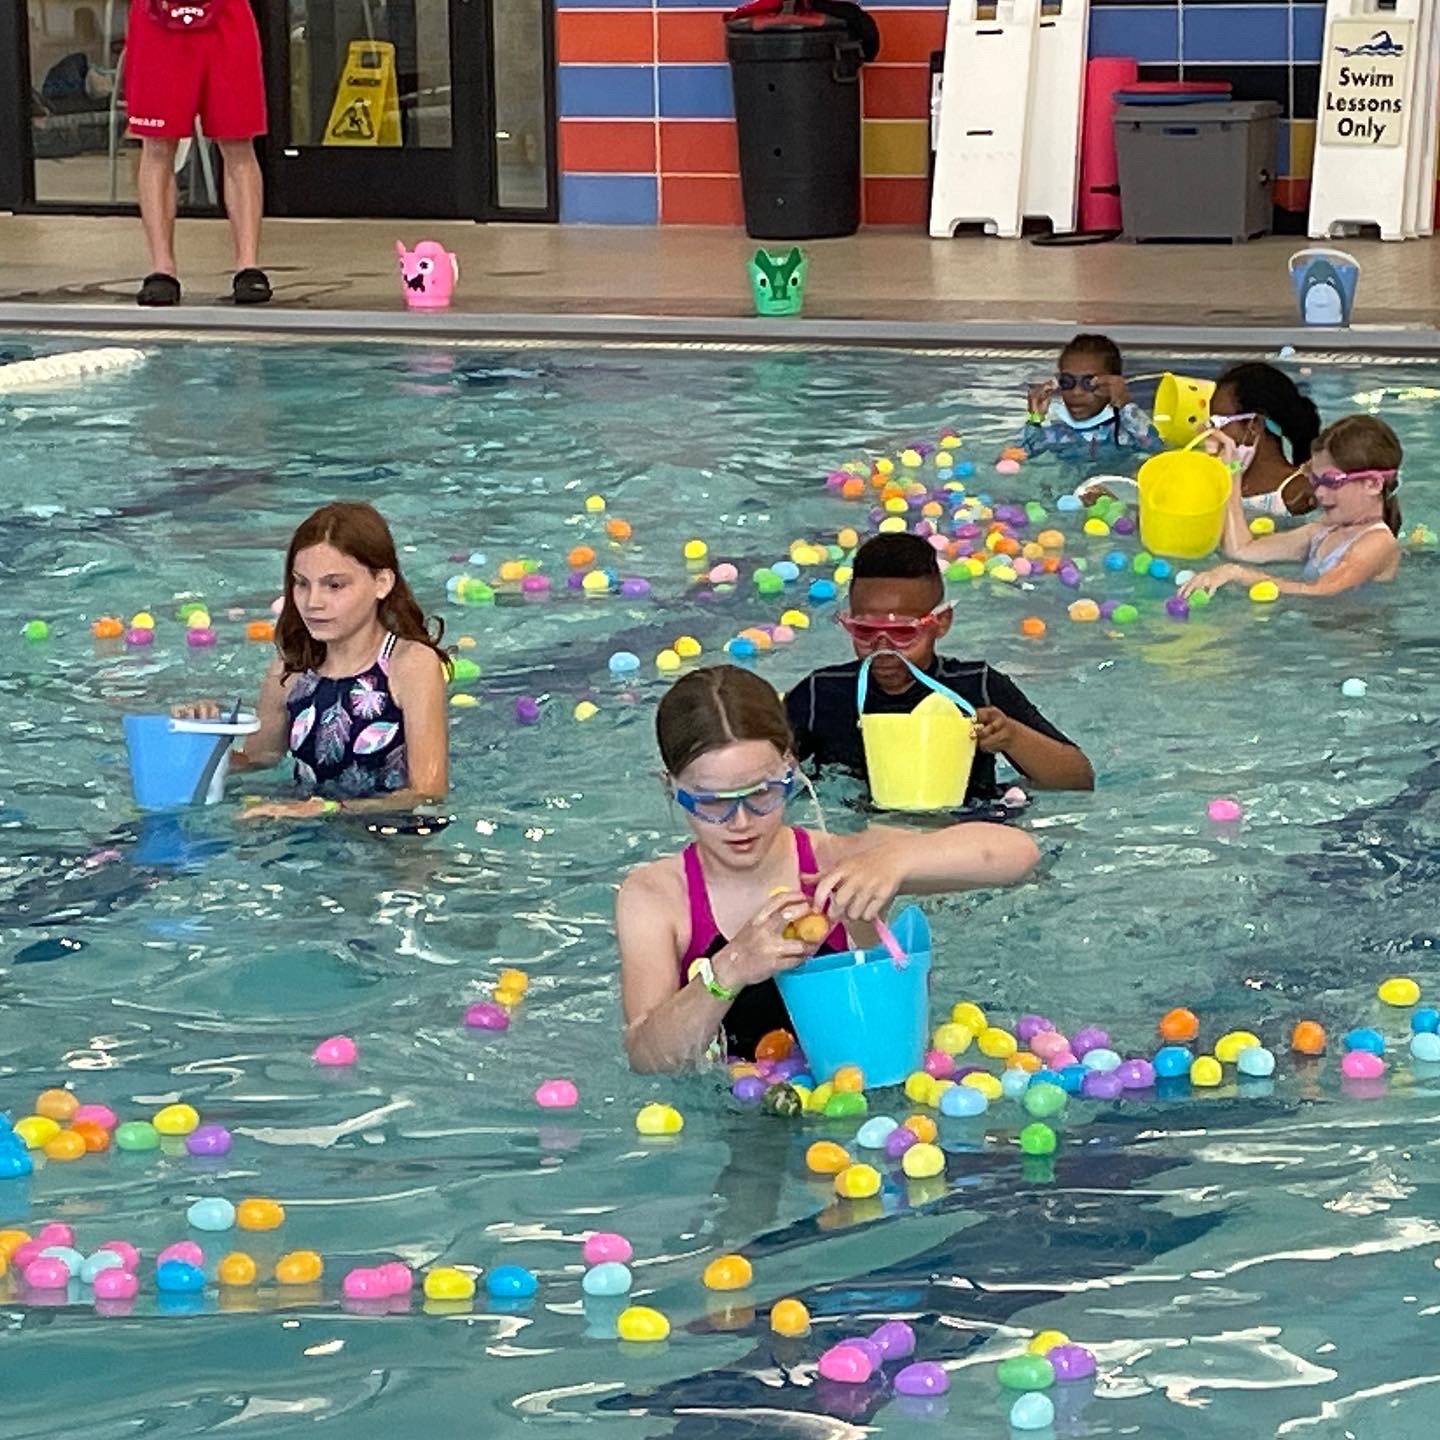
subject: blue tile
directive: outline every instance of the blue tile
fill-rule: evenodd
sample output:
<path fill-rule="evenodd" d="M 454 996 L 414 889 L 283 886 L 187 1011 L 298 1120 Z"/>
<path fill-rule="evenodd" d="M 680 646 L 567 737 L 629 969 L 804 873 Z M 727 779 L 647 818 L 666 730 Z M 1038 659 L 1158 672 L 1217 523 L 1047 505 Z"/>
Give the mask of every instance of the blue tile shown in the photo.
<path fill-rule="evenodd" d="M 655 175 L 621 174 L 584 174 L 567 172 L 560 175 L 560 219 L 562 223 L 618 224 L 653 225 L 658 222 L 658 183 Z"/>
<path fill-rule="evenodd" d="M 553 0 L 557 9 L 595 9 L 606 10 L 611 9 L 630 8 L 646 10 L 652 8 L 651 0 Z"/>
<path fill-rule="evenodd" d="M 1111 56 L 1132 57 L 1141 63 L 1175 62 L 1178 58 L 1179 38 L 1178 9 L 1174 6 L 1127 6 L 1112 8 L 1093 8 L 1090 13 L 1090 55 L 1094 57 Z"/>
<path fill-rule="evenodd" d="M 729 66 L 724 64 L 662 64 L 659 68 L 659 93 L 660 115 L 666 118 L 730 118 L 733 114 L 733 96 Z"/>
<path fill-rule="evenodd" d="M 650 65 L 606 65 L 562 64 L 557 67 L 558 114 L 562 118 L 612 117 L 654 117 L 654 67 Z"/>
<path fill-rule="evenodd" d="M 1293 35 L 1293 60 L 1297 63 L 1316 63 L 1321 61 L 1325 23 L 1326 6 L 1322 4 L 1297 4 L 1292 7 Z"/>
<path fill-rule="evenodd" d="M 1288 7 L 1273 4 L 1249 5 L 1186 6 L 1184 18 L 1184 60 L 1188 62 L 1225 61 L 1243 61 L 1255 63 L 1286 63 L 1289 57 L 1289 26 Z"/>

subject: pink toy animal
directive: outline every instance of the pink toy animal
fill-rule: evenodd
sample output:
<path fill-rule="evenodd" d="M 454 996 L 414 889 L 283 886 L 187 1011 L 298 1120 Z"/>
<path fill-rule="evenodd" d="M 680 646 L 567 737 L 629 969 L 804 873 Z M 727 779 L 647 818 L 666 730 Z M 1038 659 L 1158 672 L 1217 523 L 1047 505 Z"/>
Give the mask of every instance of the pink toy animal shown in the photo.
<path fill-rule="evenodd" d="M 411 308 L 445 308 L 449 306 L 454 287 L 459 277 L 458 258 L 436 241 L 422 240 L 413 251 L 407 250 L 403 242 L 396 240 L 395 245 L 406 303 Z"/>

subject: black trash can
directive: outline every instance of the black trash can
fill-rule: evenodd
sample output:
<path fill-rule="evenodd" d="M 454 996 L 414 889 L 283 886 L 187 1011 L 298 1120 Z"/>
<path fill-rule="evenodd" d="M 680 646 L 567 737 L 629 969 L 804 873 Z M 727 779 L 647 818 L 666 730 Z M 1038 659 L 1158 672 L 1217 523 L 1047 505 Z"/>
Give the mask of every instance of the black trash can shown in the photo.
<path fill-rule="evenodd" d="M 752 238 L 790 241 L 845 236 L 858 230 L 860 213 L 860 68 L 866 57 L 853 25 L 824 12 L 735 17 L 727 22 L 727 51 L 733 83 L 746 230 Z"/>

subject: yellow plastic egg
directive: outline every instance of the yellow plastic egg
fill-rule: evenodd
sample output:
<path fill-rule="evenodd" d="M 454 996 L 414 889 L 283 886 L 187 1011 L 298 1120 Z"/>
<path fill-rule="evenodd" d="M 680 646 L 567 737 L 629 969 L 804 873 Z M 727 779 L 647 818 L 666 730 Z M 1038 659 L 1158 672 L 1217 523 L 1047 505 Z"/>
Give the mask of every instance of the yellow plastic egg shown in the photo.
<path fill-rule="evenodd" d="M 1056 529 L 1047 529 L 1040 532 L 1036 537 L 1036 543 L 1045 549 L 1060 549 L 1064 547 L 1065 539 L 1064 533 Z"/>
<path fill-rule="evenodd" d="M 186 618 L 186 625 L 188 629 L 201 629 L 210 628 L 212 622 L 209 613 L 203 610 L 197 610 L 190 613 Z"/>
<path fill-rule="evenodd" d="M 865 1163 L 857 1163 L 848 1166 L 835 1175 L 834 1184 L 835 1193 L 845 1199 L 862 1199 L 877 1195 L 881 1185 L 881 1176 L 875 1168 Z"/>
<path fill-rule="evenodd" d="M 523 991 L 502 985 L 497 987 L 493 996 L 495 1003 L 508 1007 L 518 1006 L 523 998 Z"/>
<path fill-rule="evenodd" d="M 683 547 L 684 558 L 688 561 L 696 561 L 703 560 L 708 554 L 708 545 L 700 539 L 691 539 L 686 541 Z"/>
<path fill-rule="evenodd" d="M 1248 1031 L 1236 1030 L 1224 1034 L 1216 1040 L 1213 1051 L 1215 1057 L 1223 1064 L 1235 1064 L 1242 1050 L 1260 1046 L 1261 1042 L 1258 1036 Z"/>
<path fill-rule="evenodd" d="M 851 1157 L 845 1149 L 835 1142 L 822 1140 L 812 1143 L 807 1149 L 805 1159 L 806 1167 L 815 1174 L 836 1175 L 852 1163 Z"/>
<path fill-rule="evenodd" d="M 129 623 L 130 628 L 153 630 L 155 626 L 155 619 L 149 611 L 141 611 L 132 616 Z"/>
<path fill-rule="evenodd" d="M 655 666 L 658 671 L 665 672 L 671 672 L 679 669 L 682 663 L 681 657 L 672 649 L 667 648 L 658 652 L 655 659 Z"/>
<path fill-rule="evenodd" d="M 832 1078 L 832 1084 L 835 1091 L 846 1092 L 859 1092 L 864 1090 L 864 1076 L 860 1067 L 850 1064 L 839 1067 L 835 1072 Z"/>
<path fill-rule="evenodd" d="M 1050 1329 L 1040 1331 L 1031 1339 L 1026 1348 L 1029 1353 L 1043 1356 L 1056 1346 L 1070 1343 L 1068 1335 L 1057 1330 Z"/>
<path fill-rule="evenodd" d="M 946 435 L 941 439 L 940 444 L 941 448 L 947 450 L 958 448 L 961 444 L 961 438 L 957 435 L 952 433 Z"/>
<path fill-rule="evenodd" d="M 716 1291 L 731 1291 L 745 1288 L 752 1282 L 753 1272 L 751 1264 L 744 1256 L 737 1254 L 727 1254 L 716 1258 L 707 1264 L 702 1275 L 702 1283 L 705 1288 Z"/>
<path fill-rule="evenodd" d="M 1110 527 L 1105 521 L 1096 517 L 1091 517 L 1084 522 L 1083 529 L 1085 534 L 1094 537 L 1102 537 L 1110 534 Z"/>
<path fill-rule="evenodd" d="M 789 609 L 782 613 L 780 620 L 781 625 L 787 625 L 794 629 L 802 629 L 809 628 L 811 622 L 809 615 L 802 611 L 795 609 Z"/>
<path fill-rule="evenodd" d="M 1071 620 L 1077 623 L 1091 623 L 1099 620 L 1101 612 L 1098 603 L 1088 598 L 1083 598 L 1072 601 L 1067 608 L 1067 612 Z"/>
<path fill-rule="evenodd" d="M 602 513 L 606 508 L 606 502 L 604 498 L 596 493 L 585 498 L 584 507 L 587 513 Z"/>
<path fill-rule="evenodd" d="M 1252 585 L 1249 589 L 1248 594 L 1251 601 L 1257 603 L 1269 603 L 1277 600 L 1280 592 L 1277 585 L 1274 581 L 1264 580 Z"/>
<path fill-rule="evenodd" d="M 465 692 L 456 692 L 449 697 L 449 705 L 456 708 L 463 708 L 477 706 L 479 702 L 476 696 Z"/>
<path fill-rule="evenodd" d="M 997 1100 L 1003 1093 L 1003 1088 L 998 1078 L 990 1073 L 977 1071 L 964 1076 L 959 1083 L 978 1090 L 989 1100 Z"/>
<path fill-rule="evenodd" d="M 1249 528 L 1252 534 L 1258 536 L 1270 534 L 1275 531 L 1275 523 L 1273 517 L 1262 515 L 1250 519 Z"/>
<path fill-rule="evenodd" d="M 26 1145 L 29 1149 L 40 1149 L 61 1132 L 61 1126 L 57 1121 L 47 1116 L 29 1115 L 14 1123 L 13 1131 Z"/>
<path fill-rule="evenodd" d="M 649 1136 L 665 1136 L 677 1134 L 683 1129 L 684 1121 L 679 1111 L 667 1104 L 653 1102 L 644 1106 L 636 1115 L 635 1124 L 638 1133 Z"/>
<path fill-rule="evenodd" d="M 1013 1035 L 998 1027 L 988 1027 L 979 1034 L 976 1042 L 982 1053 L 991 1058 L 1004 1059 L 1015 1053 L 1018 1047 L 1018 1043 Z"/>
<path fill-rule="evenodd" d="M 79 1098 L 72 1092 L 61 1088 L 52 1088 L 41 1092 L 37 1096 L 33 1113 L 38 1116 L 49 1118 L 58 1122 L 68 1122 L 73 1116 L 80 1104 Z"/>
<path fill-rule="evenodd" d="M 770 1313 L 770 1328 L 774 1333 L 788 1337 L 798 1337 L 806 1335 L 809 1331 L 811 1322 L 808 1310 L 802 1302 L 793 1298 L 785 1298 L 775 1302 Z"/>
<path fill-rule="evenodd" d="M 280 1256 L 274 1266 L 274 1278 L 280 1285 L 292 1285 L 311 1284 L 320 1279 L 323 1273 L 323 1261 L 321 1256 L 313 1250 L 296 1250 Z"/>
<path fill-rule="evenodd" d="M 848 585 L 853 575 L 853 568 L 849 565 L 839 565 L 832 573 L 832 578 L 837 585 Z"/>
<path fill-rule="evenodd" d="M 1420 987 L 1414 979 L 1407 977 L 1393 977 L 1385 980 L 1377 987 L 1377 997 L 1382 1003 L 1397 1007 L 1407 1007 L 1415 1005 L 1420 997 Z"/>
<path fill-rule="evenodd" d="M 1208 1088 L 1220 1085 L 1223 1075 L 1222 1065 L 1213 1055 L 1201 1055 L 1194 1059 L 1190 1068 L 1189 1077 L 1192 1085 Z"/>
<path fill-rule="evenodd" d="M 647 1306 L 632 1305 L 623 1310 L 616 1319 L 616 1331 L 619 1339 L 634 1343 L 652 1343 L 664 1341 L 670 1333 L 670 1322 L 660 1311 Z"/>
<path fill-rule="evenodd" d="M 806 1086 L 802 1083 L 798 1084 L 793 1081 L 787 1082 L 800 1098 L 801 1110 L 810 1110 L 811 1088 Z"/>
<path fill-rule="evenodd" d="M 526 572 L 524 562 L 519 560 L 508 560 L 502 562 L 499 567 L 499 577 L 501 581 L 512 582 L 522 580 Z"/>
<path fill-rule="evenodd" d="M 904 1088 L 907 1098 L 918 1104 L 931 1105 L 935 1078 L 924 1071 L 915 1071 L 908 1076 Z"/>
<path fill-rule="evenodd" d="M 49 1159 L 57 1161 L 70 1161 L 79 1159 L 88 1152 L 83 1135 L 71 1130 L 63 1130 L 44 1144 L 44 1153 Z"/>
<path fill-rule="evenodd" d="M 609 577 L 602 571 L 596 570 L 590 570 L 582 578 L 581 587 L 584 592 L 591 593 L 599 593 L 608 591 L 610 587 Z"/>
<path fill-rule="evenodd" d="M 184 1136 L 194 1131 L 200 1123 L 199 1112 L 193 1107 L 182 1102 L 165 1106 L 153 1115 L 152 1124 L 161 1135 Z"/>
<path fill-rule="evenodd" d="M 588 700 L 583 700 L 574 705 L 573 718 L 577 721 L 584 722 L 594 717 L 598 712 L 598 706 Z"/>
<path fill-rule="evenodd" d="M 964 1001 L 952 1006 L 951 1021 L 967 1027 L 976 1034 L 988 1028 L 988 1021 L 984 1011 L 977 1005 L 972 1002 Z"/>
<path fill-rule="evenodd" d="M 918 1141 L 933 1143 L 936 1139 L 938 1131 L 935 1121 L 929 1116 L 921 1113 L 915 1113 L 908 1117 L 902 1124 L 916 1136 Z"/>
<path fill-rule="evenodd" d="M 253 1258 L 245 1252 L 230 1252 L 221 1258 L 217 1267 L 217 1277 L 219 1285 L 233 1287 L 243 1287 L 252 1285 L 256 1281 L 257 1267 Z"/>
<path fill-rule="evenodd" d="M 834 1087 L 831 1082 L 827 1081 L 816 1086 L 812 1092 L 806 1106 L 807 1110 L 814 1112 L 822 1112 L 834 1092 Z"/>
<path fill-rule="evenodd" d="M 0 1229 L 0 1257 L 8 1260 L 14 1251 L 31 1239 L 30 1233 L 18 1228 Z"/>
<path fill-rule="evenodd" d="M 952 1021 L 937 1026 L 932 1037 L 932 1048 L 952 1056 L 964 1053 L 970 1046 L 974 1038 L 973 1033 L 968 1026 Z"/>
<path fill-rule="evenodd" d="M 923 458 L 917 449 L 907 448 L 901 452 L 900 459 L 902 465 L 911 468 L 920 467 L 923 463 Z"/>
<path fill-rule="evenodd" d="M 683 659 L 694 658 L 702 653 L 702 647 L 699 641 L 690 635 L 680 635 L 674 642 L 672 647 L 676 654 Z"/>
<path fill-rule="evenodd" d="M 266 1231 L 278 1228 L 285 1220 L 284 1208 L 275 1200 L 259 1197 L 244 1198 L 236 1207 L 236 1225 L 241 1229 L 255 1231 Z"/>
<path fill-rule="evenodd" d="M 874 469 L 877 474 L 886 475 L 893 473 L 895 467 L 893 461 L 887 458 L 881 458 L 875 461 Z"/>
<path fill-rule="evenodd" d="M 853 527 L 843 527 L 837 533 L 837 543 L 845 550 L 855 549 L 859 543 L 859 534 Z"/>
<path fill-rule="evenodd" d="M 423 1289 L 426 1298 L 438 1300 L 467 1300 L 473 1297 L 476 1287 L 475 1278 L 469 1273 L 450 1266 L 438 1266 L 427 1272 L 424 1278 Z"/>
<path fill-rule="evenodd" d="M 906 518 L 902 515 L 896 514 L 889 514 L 878 523 L 877 530 L 881 533 L 904 533 L 907 528 Z"/>
<path fill-rule="evenodd" d="M 902 1156 L 902 1168 L 907 1177 L 914 1179 L 926 1179 L 942 1174 L 945 1165 L 944 1154 L 940 1148 L 932 1143 L 920 1142 L 909 1147 Z"/>

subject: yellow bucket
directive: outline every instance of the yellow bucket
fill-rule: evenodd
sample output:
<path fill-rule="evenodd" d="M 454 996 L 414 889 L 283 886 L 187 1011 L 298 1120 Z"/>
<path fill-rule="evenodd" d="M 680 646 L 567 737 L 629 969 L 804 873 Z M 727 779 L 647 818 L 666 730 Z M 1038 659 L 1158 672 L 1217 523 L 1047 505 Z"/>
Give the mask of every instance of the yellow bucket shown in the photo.
<path fill-rule="evenodd" d="M 1183 447 L 1205 428 L 1209 415 L 1209 404 L 1215 388 L 1215 381 L 1176 375 L 1167 371 L 1161 377 L 1156 389 L 1153 417 L 1156 432 L 1168 447 Z"/>
<path fill-rule="evenodd" d="M 962 697 L 905 660 L 915 677 L 932 691 L 907 714 L 864 713 L 872 655 L 861 664 L 857 684 L 857 707 L 872 800 L 880 808 L 904 811 L 954 810 L 964 804 L 976 749 L 974 710 Z"/>
<path fill-rule="evenodd" d="M 1191 561 L 1209 555 L 1220 543 L 1232 480 L 1229 468 L 1215 456 L 1190 448 L 1152 455 L 1138 471 L 1139 526 L 1142 545 L 1154 554 Z"/>

